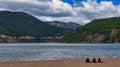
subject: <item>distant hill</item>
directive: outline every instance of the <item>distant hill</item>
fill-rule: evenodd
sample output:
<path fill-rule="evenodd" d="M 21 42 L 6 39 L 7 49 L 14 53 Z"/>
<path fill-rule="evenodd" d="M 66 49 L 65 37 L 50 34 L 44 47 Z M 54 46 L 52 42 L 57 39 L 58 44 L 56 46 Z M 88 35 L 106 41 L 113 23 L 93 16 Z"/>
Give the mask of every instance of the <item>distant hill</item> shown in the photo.
<path fill-rule="evenodd" d="M 47 37 L 51 37 L 60 36 L 67 32 L 69 30 L 67 29 L 58 27 L 52 26 L 40 20 L 39 20 L 36 18 L 26 13 L 20 12 L 16 12 L 4 11 L 0 11 L 0 42 L 10 42 L 7 40 L 11 40 L 11 42 L 13 38 L 15 41 L 16 42 L 21 42 L 18 40 L 24 41 L 24 39 L 25 39 L 29 38 L 27 39 L 33 38 L 37 40 L 37 42 L 41 42 L 42 41 L 41 38 Z"/>
<path fill-rule="evenodd" d="M 68 22 L 70 23 L 56 21 L 52 21 L 47 23 L 53 26 L 64 28 L 68 29 L 73 30 L 81 26 L 82 25 L 72 22 Z"/>
<path fill-rule="evenodd" d="M 79 28 L 77 28 L 77 29 L 66 34 L 64 36 L 61 40 L 62 42 L 75 43 L 120 43 L 120 17 L 113 17 L 115 18 L 111 18 L 99 19 L 93 20 L 93 21 Z"/>

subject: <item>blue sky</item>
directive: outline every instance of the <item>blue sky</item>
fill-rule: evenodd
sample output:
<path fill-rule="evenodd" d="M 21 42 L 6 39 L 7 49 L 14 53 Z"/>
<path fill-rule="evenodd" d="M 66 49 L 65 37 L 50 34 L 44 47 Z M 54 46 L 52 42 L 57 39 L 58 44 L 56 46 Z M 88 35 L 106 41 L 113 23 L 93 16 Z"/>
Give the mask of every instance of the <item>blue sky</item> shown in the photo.
<path fill-rule="evenodd" d="M 81 24 L 85 24 L 90 22 L 91 21 L 95 19 L 106 18 L 112 17 L 116 17 L 120 16 L 120 0 L 96 0 L 98 1 L 94 0 L 0 0 L 0 11 L 6 11 L 4 10 L 15 11 L 24 12 L 32 15 L 36 17 L 41 20 L 46 21 L 56 21 L 69 22 L 73 22 Z M 82 2 L 83 1 L 85 2 Z"/>
<path fill-rule="evenodd" d="M 99 3 L 102 1 L 112 1 L 114 5 L 119 5 L 120 4 L 120 0 L 97 0 L 98 4 Z M 73 0 L 63 0 L 61 1 L 66 2 L 72 5 L 75 4 L 73 2 Z M 79 2 L 86 1 L 88 0 L 74 0 L 74 1 Z"/>

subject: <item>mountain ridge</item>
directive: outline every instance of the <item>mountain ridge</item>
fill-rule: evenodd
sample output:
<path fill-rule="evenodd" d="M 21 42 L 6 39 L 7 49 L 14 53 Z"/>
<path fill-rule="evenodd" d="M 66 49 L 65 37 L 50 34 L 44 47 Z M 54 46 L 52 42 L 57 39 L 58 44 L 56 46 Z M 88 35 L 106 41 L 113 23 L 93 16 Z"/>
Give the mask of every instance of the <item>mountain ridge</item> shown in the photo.
<path fill-rule="evenodd" d="M 55 21 L 51 21 L 47 22 L 47 23 L 53 26 L 64 28 L 68 29 L 73 30 L 81 26 L 82 25 L 72 22 L 67 22 L 69 23 L 65 22 Z"/>
<path fill-rule="evenodd" d="M 41 38 L 46 37 L 52 37 L 61 36 L 69 30 L 67 29 L 58 27 L 52 26 L 43 21 L 42 21 L 38 19 L 33 16 L 23 12 L 18 12 L 4 11 L 0 11 L 0 35 L 2 35 L 2 37 L 0 37 L 3 42 L 9 42 L 7 41 L 3 41 L 7 39 L 7 38 L 10 39 L 14 38 L 16 40 L 18 39 L 19 41 L 19 37 L 22 37 L 23 38 L 27 36 L 36 38 L 37 36 L 37 42 L 41 42 L 42 41 Z M 23 39 L 22 41 L 24 41 Z M 19 42 L 18 40 L 17 42 Z M 3 39 L 4 38 L 6 39 Z"/>
<path fill-rule="evenodd" d="M 77 28 L 77 29 L 66 34 L 64 36 L 61 40 L 62 42 L 73 43 L 120 43 L 120 17 L 111 17 L 113 18 L 109 18 L 99 19 L 93 20 L 93 21 L 79 28 Z"/>

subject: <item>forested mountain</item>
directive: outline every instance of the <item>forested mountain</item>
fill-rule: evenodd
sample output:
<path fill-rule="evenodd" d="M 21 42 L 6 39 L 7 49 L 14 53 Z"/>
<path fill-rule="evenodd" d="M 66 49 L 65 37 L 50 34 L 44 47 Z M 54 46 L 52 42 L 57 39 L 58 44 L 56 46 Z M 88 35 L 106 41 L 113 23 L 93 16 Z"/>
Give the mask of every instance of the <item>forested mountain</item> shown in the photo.
<path fill-rule="evenodd" d="M 0 37 L 0 41 L 3 42 L 6 41 L 4 42 L 9 42 L 5 40 L 7 39 L 7 36 L 17 38 L 22 37 L 24 40 L 24 37 L 32 37 L 36 39 L 37 37 L 38 42 L 42 40 L 39 40 L 44 37 L 51 37 L 60 36 L 67 32 L 69 30 L 67 29 L 61 28 L 53 26 L 50 25 L 40 20 L 39 20 L 36 18 L 26 13 L 20 12 L 16 12 L 4 11 L 0 11 L 0 35 L 3 35 L 1 36 Z M 4 41 L 3 40 L 4 37 Z"/>
<path fill-rule="evenodd" d="M 74 43 L 120 43 L 120 17 L 115 17 L 111 18 L 99 19 L 94 20 L 91 22 L 79 28 L 77 28 L 77 29 L 66 34 L 64 36 L 61 41 L 63 42 Z"/>

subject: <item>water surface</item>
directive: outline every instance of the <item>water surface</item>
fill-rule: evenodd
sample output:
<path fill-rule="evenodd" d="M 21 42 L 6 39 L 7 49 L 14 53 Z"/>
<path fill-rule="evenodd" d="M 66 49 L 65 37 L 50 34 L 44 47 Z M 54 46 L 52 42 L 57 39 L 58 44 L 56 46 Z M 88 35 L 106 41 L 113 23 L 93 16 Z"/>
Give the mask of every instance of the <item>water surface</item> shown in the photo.
<path fill-rule="evenodd" d="M 23 44 L 19 44 L 15 43 L 17 44 L 0 44 L 0 61 L 27 61 L 36 60 L 34 61 L 39 60 L 48 60 L 63 59 L 74 59 L 79 58 L 94 57 L 120 57 L 120 45 L 118 44 L 67 44 L 51 43 L 34 43 L 28 44 L 30 43 Z"/>

